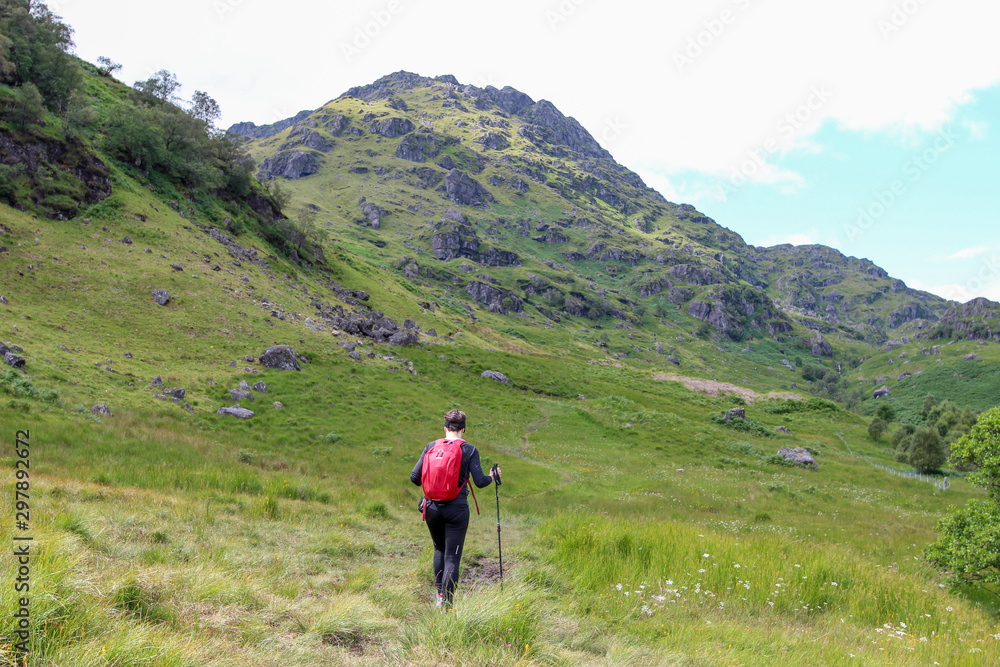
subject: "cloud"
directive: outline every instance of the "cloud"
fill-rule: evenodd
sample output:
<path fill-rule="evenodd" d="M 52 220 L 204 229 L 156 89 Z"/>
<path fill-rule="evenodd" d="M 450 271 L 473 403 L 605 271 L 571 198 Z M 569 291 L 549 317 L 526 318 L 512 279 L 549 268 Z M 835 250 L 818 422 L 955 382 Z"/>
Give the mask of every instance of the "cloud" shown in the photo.
<path fill-rule="evenodd" d="M 964 303 L 978 297 L 984 297 L 991 300 L 1000 302 L 1000 278 L 996 278 L 991 282 L 984 284 L 973 281 L 967 284 L 951 283 L 936 285 L 930 285 L 918 280 L 909 281 L 909 286 L 919 290 L 926 291 L 944 298 Z"/>
<path fill-rule="evenodd" d="M 947 257 L 948 260 L 969 259 L 980 255 L 990 250 L 990 246 L 974 246 L 965 248 Z"/>

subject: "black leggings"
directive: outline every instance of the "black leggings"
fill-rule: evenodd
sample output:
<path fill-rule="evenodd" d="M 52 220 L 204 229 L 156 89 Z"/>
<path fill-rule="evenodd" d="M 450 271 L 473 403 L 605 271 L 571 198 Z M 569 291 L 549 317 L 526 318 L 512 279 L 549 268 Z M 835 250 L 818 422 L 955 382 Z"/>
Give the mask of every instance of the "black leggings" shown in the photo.
<path fill-rule="evenodd" d="M 459 566 L 470 517 L 469 504 L 449 502 L 431 502 L 427 503 L 426 521 L 434 546 L 433 566 L 436 588 L 450 604 L 459 576 Z"/>

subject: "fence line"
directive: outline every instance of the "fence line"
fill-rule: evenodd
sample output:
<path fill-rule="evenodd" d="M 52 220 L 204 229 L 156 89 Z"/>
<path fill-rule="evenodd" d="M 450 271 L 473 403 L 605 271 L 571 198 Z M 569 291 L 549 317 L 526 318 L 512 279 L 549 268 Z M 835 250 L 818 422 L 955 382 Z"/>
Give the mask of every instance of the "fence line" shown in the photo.
<path fill-rule="evenodd" d="M 841 433 L 838 431 L 834 434 L 844 443 L 852 457 L 861 459 L 873 466 L 898 477 L 917 480 L 932 483 L 940 490 L 945 491 L 951 486 L 947 476 L 940 480 L 928 474 L 920 473 L 916 471 L 905 471 L 897 470 L 886 465 L 873 461 L 867 457 L 855 454 Z"/>

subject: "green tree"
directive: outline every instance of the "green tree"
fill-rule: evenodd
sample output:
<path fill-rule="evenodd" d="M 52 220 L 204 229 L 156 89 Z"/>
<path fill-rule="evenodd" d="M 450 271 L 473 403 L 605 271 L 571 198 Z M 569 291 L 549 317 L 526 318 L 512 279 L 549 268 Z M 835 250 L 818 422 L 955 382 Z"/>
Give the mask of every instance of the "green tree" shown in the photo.
<path fill-rule="evenodd" d="M 880 401 L 875 413 L 876 416 L 884 420 L 885 422 L 890 423 L 896 418 L 896 410 L 891 403 Z"/>
<path fill-rule="evenodd" d="M 879 417 L 874 417 L 868 427 L 867 432 L 872 439 L 878 441 L 886 430 L 888 425 L 886 421 Z"/>
<path fill-rule="evenodd" d="M 72 92 L 81 86 L 82 76 L 79 67 L 69 51 L 73 45 L 71 28 L 63 23 L 43 4 L 34 0 L 0 0 L 0 45 L 0 82 L 15 86 L 33 83 L 37 88 L 49 110 L 62 112 Z"/>
<path fill-rule="evenodd" d="M 44 99 L 36 86 L 29 82 L 21 86 L 17 93 L 17 98 L 9 116 L 12 122 L 24 129 L 29 125 L 40 123 L 44 112 Z"/>
<path fill-rule="evenodd" d="M 988 495 L 988 501 L 974 500 L 939 524 L 940 536 L 923 552 L 927 559 L 947 572 L 956 583 L 968 582 L 989 587 L 992 592 L 1000 582 L 1000 407 L 996 407 L 983 414 L 969 432 L 952 446 L 951 461 L 953 465 L 969 465 L 976 469 L 966 477 L 970 481 L 985 488 Z"/>
<path fill-rule="evenodd" d="M 930 428 L 922 428 L 915 431 L 909 449 L 909 462 L 918 472 L 925 473 L 938 472 L 947 459 L 947 454 L 945 446 L 937 432 Z"/>
<path fill-rule="evenodd" d="M 164 101 L 171 102 L 175 100 L 175 93 L 180 88 L 180 84 L 173 73 L 165 69 L 161 69 L 151 77 L 144 81 L 137 81 L 133 84 L 133 88 L 141 93 L 146 94 Z"/>
<path fill-rule="evenodd" d="M 113 61 L 106 56 L 99 56 L 97 59 L 98 70 L 103 76 L 110 77 L 118 71 L 122 69 L 122 65 Z"/>
<path fill-rule="evenodd" d="M 891 441 L 895 454 L 895 461 L 902 463 L 909 463 L 909 450 L 912 443 L 912 436 L 916 430 L 915 426 L 908 424 L 902 424 L 892 434 Z"/>
<path fill-rule="evenodd" d="M 221 115 L 221 110 L 217 102 L 205 92 L 201 91 L 195 91 L 192 100 L 192 106 L 189 112 L 193 117 L 203 122 L 207 126 L 211 127 L 214 123 Z"/>
<path fill-rule="evenodd" d="M 925 397 L 921 413 L 925 418 L 930 412 L 938 403 L 937 399 L 933 395 L 929 394 Z"/>
<path fill-rule="evenodd" d="M 975 426 L 952 446 L 951 461 L 956 464 L 975 466 L 975 471 L 968 475 L 969 481 L 985 488 L 993 502 L 1000 504 L 1000 407 L 995 407 L 980 416 Z"/>

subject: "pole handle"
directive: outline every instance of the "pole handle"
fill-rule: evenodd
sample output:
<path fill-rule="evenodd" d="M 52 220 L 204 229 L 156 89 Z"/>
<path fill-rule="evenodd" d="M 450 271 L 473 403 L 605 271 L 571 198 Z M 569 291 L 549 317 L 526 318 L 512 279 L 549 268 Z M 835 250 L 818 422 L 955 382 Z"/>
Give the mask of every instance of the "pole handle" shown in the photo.
<path fill-rule="evenodd" d="M 502 482 L 501 481 L 500 476 L 496 474 L 498 467 L 499 463 L 494 463 L 491 469 L 491 474 L 493 475 L 493 479 L 496 485 L 496 486 L 500 486 Z"/>

